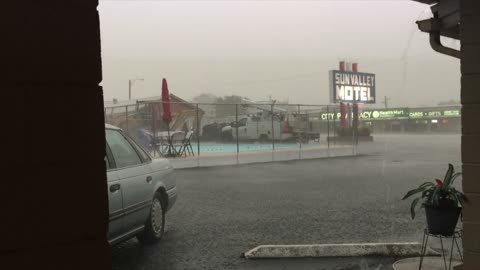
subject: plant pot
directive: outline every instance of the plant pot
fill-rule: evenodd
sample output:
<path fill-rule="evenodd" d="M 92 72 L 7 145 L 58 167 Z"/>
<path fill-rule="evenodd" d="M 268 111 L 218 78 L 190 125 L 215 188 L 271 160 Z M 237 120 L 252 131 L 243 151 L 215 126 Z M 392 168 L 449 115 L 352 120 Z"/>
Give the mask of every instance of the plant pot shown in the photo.
<path fill-rule="evenodd" d="M 427 224 L 429 233 L 437 235 L 448 236 L 452 236 L 455 230 L 459 217 L 461 211 L 461 207 L 437 207 L 429 206 L 425 205 L 426 216 L 427 220 Z"/>

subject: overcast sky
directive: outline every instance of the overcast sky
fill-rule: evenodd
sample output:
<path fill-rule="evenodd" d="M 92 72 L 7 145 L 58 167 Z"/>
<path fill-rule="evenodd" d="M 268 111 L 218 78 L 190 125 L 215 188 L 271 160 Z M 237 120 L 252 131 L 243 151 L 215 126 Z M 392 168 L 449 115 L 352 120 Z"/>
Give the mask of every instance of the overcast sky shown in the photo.
<path fill-rule="evenodd" d="M 161 78 L 167 78 L 171 92 L 187 100 L 203 92 L 219 95 L 241 95 L 257 100 L 267 100 L 268 96 L 293 103 L 324 104 L 329 103 L 328 70 L 338 68 L 338 61 L 343 59 L 359 62 L 359 71 L 375 73 L 377 84 L 377 101 L 388 95 L 392 106 L 411 106 L 434 105 L 440 101 L 459 98 L 460 79 L 459 60 L 434 52 L 429 46 L 428 35 L 419 31 L 414 21 L 430 17 L 428 6 L 410 1 L 202 1 L 100 1 L 99 9 L 101 24 L 103 67 L 103 84 L 106 101 L 115 98 L 122 100 L 128 99 L 128 79 L 144 78 L 133 84 L 132 98 L 160 96 Z M 457 42 L 447 41 L 446 45 L 458 46 Z"/>

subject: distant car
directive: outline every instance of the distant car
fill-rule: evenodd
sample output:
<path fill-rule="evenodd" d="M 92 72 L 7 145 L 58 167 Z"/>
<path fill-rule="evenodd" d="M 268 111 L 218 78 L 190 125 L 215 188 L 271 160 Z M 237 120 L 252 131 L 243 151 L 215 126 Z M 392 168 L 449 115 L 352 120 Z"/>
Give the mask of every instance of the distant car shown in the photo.
<path fill-rule="evenodd" d="M 177 196 L 176 183 L 173 172 L 173 168 L 168 160 L 163 158 L 152 159 L 145 150 L 119 128 L 109 125 L 105 125 L 106 139 L 106 151 L 107 177 L 109 205 L 109 225 L 108 238 L 111 245 L 136 236 L 142 243 L 151 243 L 159 241 L 164 234 L 166 213 L 175 203 Z"/>

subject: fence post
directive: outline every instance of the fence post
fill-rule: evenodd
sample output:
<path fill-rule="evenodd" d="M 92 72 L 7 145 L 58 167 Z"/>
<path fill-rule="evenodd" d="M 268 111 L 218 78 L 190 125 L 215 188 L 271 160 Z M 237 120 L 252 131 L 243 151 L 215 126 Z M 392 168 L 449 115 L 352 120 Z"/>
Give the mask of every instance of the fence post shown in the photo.
<path fill-rule="evenodd" d="M 333 110 L 334 115 L 333 120 L 333 137 L 335 138 L 334 141 L 334 145 L 336 145 L 336 120 L 335 122 L 336 118 L 337 115 L 336 110 L 334 105 Z"/>
<path fill-rule="evenodd" d="M 197 102 L 196 107 L 196 117 L 197 127 L 196 131 L 197 143 L 197 167 L 200 167 L 200 141 L 199 132 L 200 128 L 199 113 L 199 106 Z"/>
<path fill-rule="evenodd" d="M 236 134 L 236 148 L 237 152 L 236 156 L 237 162 L 237 166 L 239 163 L 239 142 L 238 125 L 238 104 L 235 104 L 235 116 Z"/>
<path fill-rule="evenodd" d="M 327 156 L 330 157 L 330 141 L 329 137 L 330 133 L 330 129 L 329 112 L 329 107 L 327 104 Z"/>
<path fill-rule="evenodd" d="M 150 106 L 152 122 L 152 143 L 151 141 L 153 152 L 153 156 L 156 157 L 156 125 L 155 120 L 156 116 L 154 115 L 155 113 L 154 104 L 156 107 L 156 104 L 152 103 L 151 102 Z"/>
<path fill-rule="evenodd" d="M 271 126 L 272 144 L 272 161 L 274 161 L 275 141 L 274 122 L 274 108 L 273 110 L 274 105 L 272 102 L 271 107 Z"/>
<path fill-rule="evenodd" d="M 302 134 L 302 129 L 301 122 L 303 122 L 304 121 L 299 121 L 299 125 L 300 123 L 299 132 L 299 148 L 298 157 L 300 161 L 301 159 L 302 142 L 303 137 Z M 298 118 L 299 120 L 302 119 L 300 112 L 300 104 L 297 104 L 297 112 Z"/>
<path fill-rule="evenodd" d="M 129 130 L 128 117 L 128 105 L 126 105 L 125 108 L 126 110 L 125 111 L 126 127 L 127 134 L 131 135 L 130 134 Z"/>
<path fill-rule="evenodd" d="M 354 103 L 352 106 L 352 132 L 354 139 L 354 155 L 356 155 L 358 150 L 358 132 L 359 116 L 359 112 L 358 103 Z"/>

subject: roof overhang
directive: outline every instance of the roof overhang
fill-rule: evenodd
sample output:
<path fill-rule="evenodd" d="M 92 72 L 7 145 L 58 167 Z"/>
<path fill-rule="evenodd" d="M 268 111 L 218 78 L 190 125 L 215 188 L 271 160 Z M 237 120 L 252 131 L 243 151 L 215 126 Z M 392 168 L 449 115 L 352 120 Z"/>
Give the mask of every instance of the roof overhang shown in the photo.
<path fill-rule="evenodd" d="M 459 25 L 454 26 L 449 28 L 442 28 L 442 24 L 438 19 L 434 18 L 430 18 L 430 19 L 418 21 L 416 22 L 420 31 L 429 33 L 434 32 L 439 32 L 441 36 L 449 37 L 450 38 L 460 40 Z"/>
<path fill-rule="evenodd" d="M 414 1 L 430 5 L 431 10 L 434 16 L 431 18 L 426 20 L 416 21 L 420 31 L 429 33 L 430 37 L 430 44 L 435 51 L 455 57 L 460 58 L 460 51 L 442 45 L 440 39 L 441 36 L 459 40 L 460 38 L 460 11 L 459 0 L 412 0 Z"/>
<path fill-rule="evenodd" d="M 439 2 L 437 1 L 439 0 L 412 0 L 414 1 L 430 5 L 432 5 Z"/>

